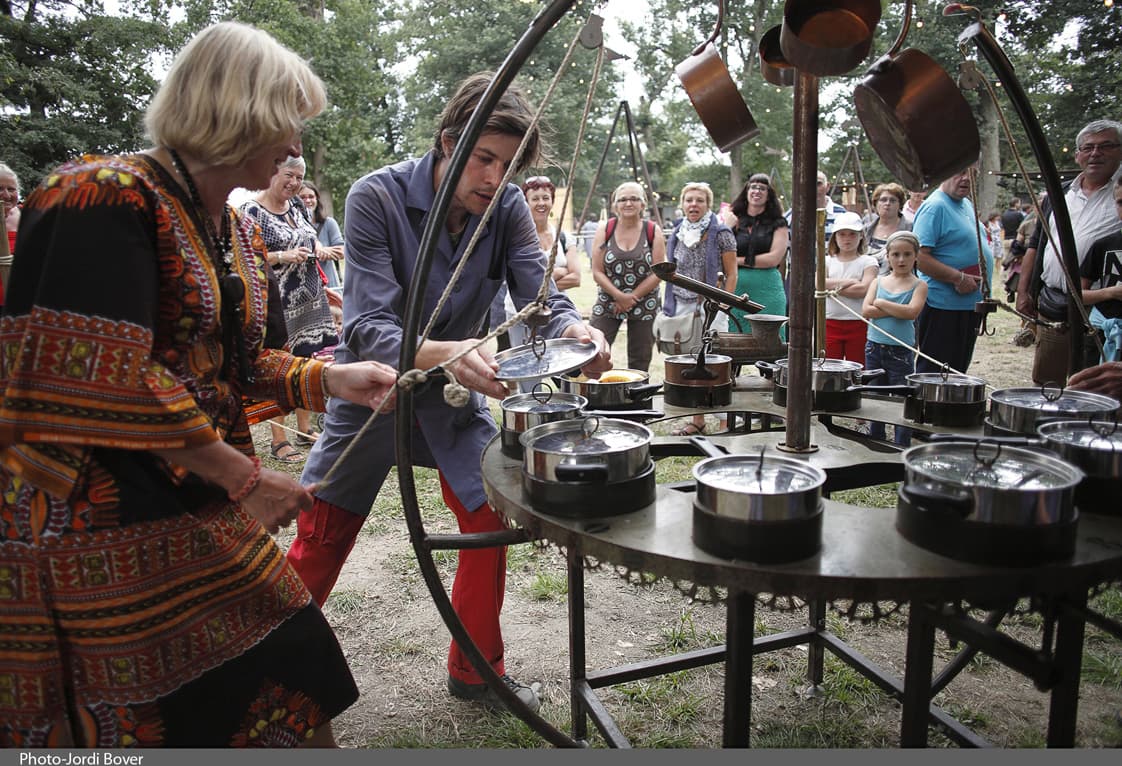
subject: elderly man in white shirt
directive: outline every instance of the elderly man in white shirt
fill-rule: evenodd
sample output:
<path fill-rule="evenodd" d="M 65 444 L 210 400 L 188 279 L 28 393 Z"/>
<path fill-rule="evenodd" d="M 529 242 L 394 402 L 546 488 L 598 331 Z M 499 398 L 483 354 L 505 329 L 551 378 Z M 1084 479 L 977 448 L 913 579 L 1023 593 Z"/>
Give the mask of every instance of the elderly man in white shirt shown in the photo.
<path fill-rule="evenodd" d="M 1065 200 L 1070 215 L 1077 256 L 1080 266 L 1094 241 L 1116 231 L 1118 222 L 1112 191 L 1113 184 L 1122 172 L 1122 123 L 1110 120 L 1096 120 L 1089 123 L 1078 133 L 1076 141 L 1076 160 L 1082 171 L 1072 182 L 1066 191 Z M 1038 326 L 1032 374 L 1033 381 L 1038 384 L 1053 383 L 1064 384 L 1075 370 L 1069 369 L 1070 328 L 1055 328 Z M 1068 287 L 1059 255 L 1040 225 L 1037 230 L 1022 262 L 1022 274 L 1040 275 L 1042 283 L 1036 285 L 1039 291 L 1061 291 L 1066 298 Z M 1017 308 L 1023 313 L 1056 321 L 1066 320 L 1066 313 L 1049 312 L 1046 302 L 1035 300 L 1029 289 L 1018 293 Z M 1059 237 L 1054 215 L 1049 213 L 1047 223 L 1051 233 L 1051 241 L 1059 246 Z M 1043 259 L 1040 268 L 1035 268 L 1038 257 Z M 1071 275 L 1078 285 L 1079 273 Z"/>

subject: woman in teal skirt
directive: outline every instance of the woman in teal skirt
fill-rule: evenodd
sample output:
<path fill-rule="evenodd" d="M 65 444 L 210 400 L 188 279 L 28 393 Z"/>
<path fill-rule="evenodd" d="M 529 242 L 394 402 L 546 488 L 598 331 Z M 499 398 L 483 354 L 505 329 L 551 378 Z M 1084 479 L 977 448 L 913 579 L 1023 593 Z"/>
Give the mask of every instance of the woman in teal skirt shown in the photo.
<path fill-rule="evenodd" d="M 767 174 L 758 173 L 752 175 L 724 215 L 724 221 L 734 232 L 737 245 L 737 276 L 735 293 L 739 295 L 747 293 L 752 300 L 763 305 L 762 313 L 786 316 L 787 307 L 781 271 L 788 244 L 788 228 L 775 191 Z M 733 314 L 740 324 L 740 331 L 751 334 L 746 312 L 733 308 Z"/>

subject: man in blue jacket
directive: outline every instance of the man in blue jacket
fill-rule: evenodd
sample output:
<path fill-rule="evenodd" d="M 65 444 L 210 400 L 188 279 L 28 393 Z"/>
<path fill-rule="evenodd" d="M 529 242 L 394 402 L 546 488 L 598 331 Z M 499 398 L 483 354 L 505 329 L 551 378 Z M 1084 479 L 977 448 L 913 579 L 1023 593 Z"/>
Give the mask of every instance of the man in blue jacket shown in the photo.
<path fill-rule="evenodd" d="M 471 346 L 504 279 L 518 309 L 535 299 L 547 265 L 520 187 L 500 184 L 530 126 L 534 110 L 513 86 L 494 108 L 458 182 L 436 249 L 424 299 L 424 317 L 430 316 L 494 196 L 498 202 L 429 337 L 417 348 L 415 367 L 428 370 Z M 432 149 L 422 157 L 382 168 L 354 182 L 346 201 L 345 238 L 347 242 L 343 343 L 335 349 L 337 362 L 370 359 L 398 363 L 405 303 L 425 225 L 455 147 L 492 76 L 478 73 L 462 82 L 442 113 Z M 469 405 L 458 409 L 446 403 L 439 383 L 416 393 L 412 463 L 439 469 L 444 500 L 456 516 L 462 533 L 502 530 L 504 522 L 486 501 L 480 466 L 483 449 L 497 429 L 485 397 L 504 398 L 509 390 L 495 376 L 498 367 L 489 351 L 481 346 L 449 366 L 458 381 L 473 392 Z M 389 470 L 396 464 L 393 414 L 378 418 L 348 458 L 351 469 L 337 472 L 326 486 L 316 489 L 314 508 L 298 517 L 298 532 L 288 557 L 320 605 L 325 601 Z M 540 703 L 533 689 L 506 676 L 499 616 L 505 590 L 506 548 L 462 550 L 450 600 L 478 648 L 524 703 L 536 711 Z M 309 455 L 301 481 L 307 485 L 320 482 L 369 418 L 372 410 L 331 398 L 323 431 Z M 552 313 L 543 335 L 596 341 L 602 350 L 584 371 L 594 375 L 611 368 L 610 351 L 601 332 L 586 325 L 572 302 L 553 286 L 548 301 Z M 461 649 L 453 641 L 448 658 L 448 688 L 451 694 L 496 708 L 502 703 L 483 681 Z M 539 156 L 539 136 L 534 128 L 518 171 L 534 164 Z"/>

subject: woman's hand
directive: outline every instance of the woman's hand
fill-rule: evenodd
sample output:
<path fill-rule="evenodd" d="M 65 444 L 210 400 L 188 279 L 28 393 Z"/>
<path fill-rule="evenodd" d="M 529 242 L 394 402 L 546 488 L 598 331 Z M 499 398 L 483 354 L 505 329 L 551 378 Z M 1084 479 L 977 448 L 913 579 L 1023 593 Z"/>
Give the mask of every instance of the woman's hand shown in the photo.
<path fill-rule="evenodd" d="M 639 303 L 639 299 L 632 293 L 622 293 L 619 297 L 614 300 L 613 310 L 618 314 L 624 314 L 630 311 Z"/>
<path fill-rule="evenodd" d="M 288 527 L 301 511 L 310 510 L 312 506 L 314 486 L 304 488 L 288 474 L 262 467 L 258 486 L 241 502 L 242 508 L 261 523 L 269 534 L 275 534 L 279 529 Z"/>
<path fill-rule="evenodd" d="M 326 387 L 332 395 L 372 409 L 377 409 L 385 397 L 389 395 L 387 407 L 392 406 L 396 396 L 397 371 L 392 367 L 377 361 L 363 361 L 343 364 L 333 364 L 325 374 L 327 378 Z"/>
<path fill-rule="evenodd" d="M 312 253 L 311 249 L 307 247 L 302 246 L 295 248 L 277 252 L 277 265 L 286 265 L 296 263 L 303 264 Z"/>

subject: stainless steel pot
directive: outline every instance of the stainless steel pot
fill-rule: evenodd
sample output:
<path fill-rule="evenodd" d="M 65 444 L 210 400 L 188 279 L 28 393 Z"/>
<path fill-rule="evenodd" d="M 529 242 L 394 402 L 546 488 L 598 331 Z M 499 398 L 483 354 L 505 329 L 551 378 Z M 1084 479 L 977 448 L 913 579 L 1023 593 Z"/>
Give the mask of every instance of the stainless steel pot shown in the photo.
<path fill-rule="evenodd" d="M 743 521 L 790 521 L 810 518 L 819 512 L 821 504 L 821 489 L 826 479 L 824 471 L 801 460 L 776 455 L 726 455 L 703 459 L 691 469 L 696 485 L 696 503 L 704 509 L 718 516 Z"/>
<path fill-rule="evenodd" d="M 601 379 L 592 379 L 582 375 L 565 375 L 555 378 L 560 391 L 582 396 L 588 400 L 587 409 L 595 410 L 630 407 L 637 403 L 649 398 L 660 389 L 661 384 L 651 384 L 647 372 L 623 368 L 611 370 L 601 375 Z"/>
<path fill-rule="evenodd" d="M 990 397 L 989 422 L 993 427 L 1018 434 L 1035 435 L 1038 425 L 1055 420 L 1094 419 L 1110 420 L 1116 417 L 1120 406 L 1118 401 L 1104 395 L 1083 391 L 1028 387 L 1003 389 L 993 392 Z"/>
<path fill-rule="evenodd" d="M 923 402 L 943 404 L 969 404 L 984 403 L 986 399 L 986 383 L 983 379 L 967 375 L 935 373 L 916 373 L 905 376 L 906 383 L 901 385 L 863 385 L 859 387 L 861 391 L 903 394 Z"/>
<path fill-rule="evenodd" d="M 732 358 L 726 355 L 711 353 L 704 354 L 685 354 L 666 357 L 664 361 L 664 383 L 669 384 L 694 387 L 707 387 L 730 384 L 732 379 Z"/>
<path fill-rule="evenodd" d="M 1087 477 L 1117 481 L 1122 480 L 1122 434 L 1115 423 L 1094 422 L 1083 420 L 1042 422 L 1037 428 L 1037 432 L 1046 445 L 1060 457 L 1084 471 Z M 1117 506 L 1120 499 L 1116 496 L 1098 498 L 1102 503 Z"/>
<path fill-rule="evenodd" d="M 1085 473 L 1055 456 L 1032 450 L 995 444 L 983 441 L 938 442 L 912 447 L 904 451 L 905 481 L 900 491 L 902 496 L 915 505 L 929 508 L 954 520 L 988 524 L 1032 527 L 1069 522 L 1076 516 L 1073 493 Z"/>
<path fill-rule="evenodd" d="M 811 359 L 811 370 L 812 390 L 816 392 L 844 392 L 868 379 L 884 374 L 884 369 L 866 370 L 858 363 L 852 361 L 826 358 Z M 756 366 L 768 377 L 774 377 L 775 385 L 786 388 L 788 384 L 789 360 L 785 358 L 773 363 L 762 361 L 756 362 Z"/>
<path fill-rule="evenodd" d="M 639 476 L 652 467 L 649 447 L 654 434 L 645 425 L 623 420 L 589 416 L 536 426 L 522 433 L 520 440 L 523 451 L 523 470 L 526 475 L 541 482 L 563 484 L 569 482 L 604 484 L 624 482 Z"/>
<path fill-rule="evenodd" d="M 575 394 L 545 390 L 536 390 L 531 392 L 515 394 L 504 398 L 500 404 L 502 421 L 501 426 L 502 452 L 511 457 L 520 458 L 522 454 L 519 436 L 528 429 L 543 424 L 576 418 L 581 415 L 588 403 L 586 398 Z"/>

